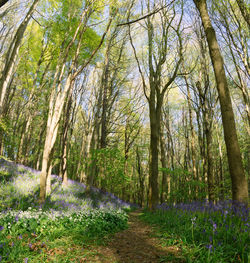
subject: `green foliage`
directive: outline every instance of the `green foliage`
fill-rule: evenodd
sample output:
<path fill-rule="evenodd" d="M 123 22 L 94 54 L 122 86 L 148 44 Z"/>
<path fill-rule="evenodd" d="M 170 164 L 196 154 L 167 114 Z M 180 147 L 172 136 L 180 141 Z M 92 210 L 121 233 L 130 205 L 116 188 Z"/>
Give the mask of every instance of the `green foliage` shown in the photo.
<path fill-rule="evenodd" d="M 159 167 L 159 171 L 161 172 L 165 172 L 171 179 L 172 180 L 172 184 L 175 184 L 179 186 L 177 187 L 172 187 L 171 191 L 166 198 L 169 203 L 172 203 L 176 201 L 181 202 L 186 202 L 197 199 L 199 200 L 203 200 L 206 198 L 206 194 L 207 184 L 199 180 L 195 180 L 190 172 L 184 169 L 176 167 L 173 171 L 171 168 L 165 168 Z M 163 189 L 163 191 L 167 192 L 167 189 Z M 160 189 L 162 190 L 161 186 Z M 218 191 L 219 193 L 219 188 Z"/>
<path fill-rule="evenodd" d="M 102 149 L 98 149 L 94 151 L 92 151 L 92 161 L 94 161 L 97 165 L 99 169 L 102 173 L 103 174 L 96 179 L 100 181 L 100 185 L 107 189 L 111 186 L 113 187 L 113 190 L 120 190 L 123 184 L 128 178 L 125 176 L 124 171 L 124 156 L 122 152 L 118 149 L 116 148 L 106 148 Z"/>
<path fill-rule="evenodd" d="M 6 119 L 0 118 L 0 130 L 4 131 L 5 132 L 6 132 L 8 128 L 8 125 L 5 120 Z"/>
<path fill-rule="evenodd" d="M 166 210 L 159 210 L 153 213 L 149 212 L 145 212 L 142 216 L 142 219 L 148 223 L 157 226 L 156 236 L 161 239 L 163 246 L 177 246 L 182 252 L 183 258 L 188 262 L 215 262 L 227 263 L 232 262 L 248 262 L 247 260 L 249 253 L 249 225 L 247 222 L 247 215 L 245 210 L 243 209 L 241 214 L 235 215 L 235 210 L 222 210 L 202 212 L 203 211 L 195 211 L 195 207 L 191 205 L 184 208 L 179 207 L 179 208 L 170 207 Z M 202 208 L 205 210 L 205 206 Z"/>
<path fill-rule="evenodd" d="M 52 177 L 52 192 L 43 208 L 36 207 L 39 190 L 39 172 L 23 166 L 17 166 L 10 162 L 1 160 L 2 164 L 0 171 L 0 212 L 0 253 L 0 262 L 38 262 L 45 261 L 54 255 L 54 262 L 73 262 L 68 258 L 73 255 L 68 248 L 74 246 L 82 246 L 86 244 L 96 243 L 113 233 L 127 227 L 127 221 L 128 217 L 126 213 L 117 206 L 119 201 L 115 196 L 108 195 L 108 193 L 102 196 L 98 189 L 93 190 L 91 197 L 85 191 L 85 185 L 69 180 L 68 186 L 62 186 L 58 177 Z M 58 244 L 62 247 L 60 251 L 65 251 L 62 253 L 58 253 Z M 96 203 L 96 208 L 93 207 L 92 203 Z M 81 248 L 77 253 L 82 253 Z M 91 198 L 96 198 L 92 202 Z M 123 204 L 119 203 L 119 207 Z"/>
<path fill-rule="evenodd" d="M 30 209 L 25 212 L 18 211 L 20 212 L 9 211 L 6 213 L 0 215 L 0 255 L 2 255 L 2 262 L 21 262 L 25 258 L 31 259 L 34 258 L 45 258 L 48 256 L 50 248 L 55 240 L 61 240 L 63 237 L 72 238 L 74 244 L 83 244 L 88 241 L 102 238 L 106 235 L 125 228 L 127 227 L 127 216 L 124 212 L 117 210 L 94 210 L 62 215 L 55 212 L 54 213 L 34 210 Z M 65 243 L 65 250 L 69 244 Z"/>
<path fill-rule="evenodd" d="M 56 14 L 54 15 L 53 22 L 49 21 L 47 25 L 46 37 L 48 40 L 49 48 L 50 52 L 53 57 L 59 57 L 60 52 L 65 49 L 72 40 L 77 28 L 82 20 L 81 18 L 82 12 L 85 12 L 83 8 L 87 9 L 89 7 L 83 7 L 83 2 L 78 0 L 70 1 L 67 0 L 62 2 Z M 80 49 L 79 60 L 81 61 L 87 58 L 92 52 L 96 48 L 100 41 L 100 37 L 93 29 L 88 27 L 85 29 L 82 28 L 86 26 L 83 24 L 79 31 L 84 30 L 83 38 L 82 36 Z M 78 42 L 80 41 L 78 33 L 76 40 L 71 47 L 69 53 L 67 60 L 71 61 L 75 54 Z M 87 12 L 86 16 L 90 15 Z"/>

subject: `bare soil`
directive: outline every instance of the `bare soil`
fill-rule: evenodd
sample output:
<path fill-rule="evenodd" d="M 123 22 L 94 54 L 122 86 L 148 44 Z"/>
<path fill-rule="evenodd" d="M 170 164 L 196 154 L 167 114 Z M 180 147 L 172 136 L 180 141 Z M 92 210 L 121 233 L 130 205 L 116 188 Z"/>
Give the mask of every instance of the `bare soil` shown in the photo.
<path fill-rule="evenodd" d="M 116 233 L 110 241 L 104 246 L 97 247 L 95 255 L 94 255 L 85 262 L 89 262 L 116 263 L 148 263 L 171 262 L 185 262 L 180 256 L 180 252 L 181 252 L 177 246 L 171 246 L 167 247 L 160 244 L 160 240 L 154 236 L 154 229 L 148 225 L 142 222 L 139 218 L 141 211 L 139 210 L 129 214 L 129 226 L 126 230 Z"/>

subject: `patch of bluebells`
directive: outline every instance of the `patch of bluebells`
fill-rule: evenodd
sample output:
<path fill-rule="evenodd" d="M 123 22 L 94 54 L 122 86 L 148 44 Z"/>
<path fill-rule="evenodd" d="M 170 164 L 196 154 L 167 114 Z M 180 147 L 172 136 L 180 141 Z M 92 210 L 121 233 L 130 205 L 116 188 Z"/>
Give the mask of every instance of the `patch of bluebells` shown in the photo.
<path fill-rule="evenodd" d="M 51 175 L 51 193 L 47 199 L 43 210 L 49 210 L 51 209 L 65 211 L 80 211 L 85 209 L 100 208 L 121 209 L 119 208 L 131 209 L 134 205 L 123 201 L 117 197 L 115 195 L 93 187 L 90 190 L 90 196 L 86 194 L 86 185 L 69 179 L 66 186 L 62 184 L 62 179 L 56 175 Z M 39 192 L 40 172 L 31 168 L 1 159 L 0 160 L 0 165 L 1 163 L 0 171 L 7 171 L 13 175 L 10 180 L 4 184 L 0 184 L 0 193 L 2 193 L 0 199 L 0 211 L 9 207 L 15 210 L 26 210 L 31 206 L 39 209 L 40 207 L 37 203 Z"/>
<path fill-rule="evenodd" d="M 20 262 L 29 262 L 28 257 L 23 256 L 31 249 L 32 245 L 26 235 L 42 238 L 55 238 L 56 233 L 60 235 L 62 230 L 72 232 L 76 229 L 81 232 L 83 236 L 92 237 L 109 233 L 125 228 L 127 224 L 127 216 L 123 209 L 133 207 L 133 205 L 124 202 L 114 195 L 92 187 L 90 193 L 86 194 L 86 185 L 69 179 L 66 186 L 62 184 L 61 178 L 56 175 L 51 175 L 51 193 L 48 197 L 44 206 L 39 206 L 37 202 L 39 191 L 39 178 L 40 172 L 30 168 L 0 159 L 0 171 L 4 171 L 5 174 L 10 175 L 6 181 L 0 185 L 0 252 L 1 257 L 0 261 L 10 261 L 19 258 Z M 23 246 L 26 241 L 27 245 Z"/>
<path fill-rule="evenodd" d="M 183 238 L 188 244 L 194 244 L 198 247 L 196 257 L 189 259 L 190 260 L 195 260 L 195 262 L 205 262 L 208 260 L 212 262 L 218 262 L 216 261 L 212 261 L 218 258 L 219 262 L 239 262 L 236 260 L 242 260 L 243 262 L 248 257 L 250 240 L 249 235 L 250 230 L 249 215 L 249 209 L 245 204 L 228 200 L 224 201 L 220 201 L 215 204 L 206 200 L 188 203 L 170 204 L 162 204 L 158 206 L 158 210 L 153 214 L 147 213 L 144 217 L 148 222 L 158 224 L 166 231 Z"/>

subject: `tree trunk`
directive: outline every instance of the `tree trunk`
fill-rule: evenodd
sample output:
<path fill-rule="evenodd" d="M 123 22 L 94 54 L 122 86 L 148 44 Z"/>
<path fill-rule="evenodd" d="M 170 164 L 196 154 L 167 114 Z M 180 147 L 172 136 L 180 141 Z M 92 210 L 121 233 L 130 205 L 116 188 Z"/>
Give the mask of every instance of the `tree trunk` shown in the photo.
<path fill-rule="evenodd" d="M 73 89 L 72 88 L 69 90 L 68 99 L 64 109 L 64 115 L 63 132 L 62 139 L 61 158 L 61 164 L 60 162 L 61 168 L 61 175 L 63 183 L 65 186 L 67 183 L 67 154 L 68 134 L 70 126 L 70 115 L 72 104 L 72 93 Z M 73 85 L 73 83 L 70 84 Z"/>
<path fill-rule="evenodd" d="M 107 120 L 108 100 L 108 88 L 109 82 L 108 84 L 109 78 L 109 56 L 111 41 L 109 41 L 107 49 L 105 55 L 105 63 L 103 71 L 102 82 L 102 87 L 103 93 L 102 91 L 103 96 L 102 101 L 102 107 L 101 126 L 101 130 L 100 147 L 102 148 L 106 148 L 107 142 Z"/>
<path fill-rule="evenodd" d="M 0 8 L 8 2 L 10 0 L 0 0 Z"/>
<path fill-rule="evenodd" d="M 12 75 L 13 74 L 16 61 L 23 36 L 28 24 L 37 5 L 39 0 L 34 0 L 27 14 L 24 19 L 19 26 L 15 35 L 11 43 L 7 52 L 7 56 L 5 60 L 4 67 L 3 71 L 1 72 L 0 87 L 0 115 L 2 114 L 2 110 L 4 105 L 4 101 L 7 89 L 10 83 Z"/>
<path fill-rule="evenodd" d="M 89 150 L 91 158 L 91 161 L 89 166 L 87 170 L 87 185 L 88 189 L 90 189 L 91 185 L 92 187 L 95 179 L 96 179 L 97 173 L 97 168 L 96 159 L 94 151 L 98 148 L 99 135 L 100 127 L 100 122 L 99 117 L 101 109 L 102 95 L 102 89 L 100 88 L 98 92 L 98 100 L 97 98 L 96 106 L 97 108 L 95 113 L 93 127 L 90 142 L 89 146 Z"/>
<path fill-rule="evenodd" d="M 216 136 L 218 145 L 219 155 L 219 176 L 218 174 L 219 180 L 220 191 L 219 194 L 219 200 L 224 200 L 224 186 L 223 169 L 223 157 L 221 141 L 220 142 L 219 133 L 218 127 L 216 124 Z"/>
<path fill-rule="evenodd" d="M 166 148 L 163 131 L 163 125 L 161 125 L 160 130 L 160 142 L 161 156 L 161 160 L 162 168 L 165 169 L 167 168 L 166 152 L 165 148 Z M 160 199 L 161 203 L 165 202 L 166 201 L 166 197 L 168 193 L 169 188 L 168 190 L 167 177 L 167 172 L 163 170 L 162 173 L 162 180 L 161 195 Z"/>
<path fill-rule="evenodd" d="M 208 195 L 210 203 L 215 201 L 214 177 L 213 170 L 213 165 L 212 146 L 212 126 L 211 122 L 208 121 L 208 114 L 206 111 L 204 115 L 205 127 L 204 126 L 206 138 L 207 150 L 207 171 L 208 189 Z"/>
<path fill-rule="evenodd" d="M 194 0 L 195 5 L 199 11 L 202 22 L 205 32 L 208 44 L 211 60 L 213 65 L 214 71 L 217 87 L 221 109 L 222 119 L 224 132 L 224 136 L 227 150 L 227 154 L 231 179 L 232 181 L 232 196 L 233 200 L 244 202 L 248 202 L 248 187 L 246 178 L 244 172 L 237 136 L 234 117 L 230 95 L 224 68 L 224 64 L 223 60 L 216 37 L 215 32 L 210 20 L 207 8 L 206 0 Z"/>
<path fill-rule="evenodd" d="M 72 86 L 71 73 L 67 78 L 66 83 L 64 89 L 62 93 L 57 94 L 55 102 L 54 99 L 54 92 L 56 91 L 52 91 L 51 97 L 50 100 L 49 112 L 48 116 L 47 125 L 46 137 L 44 147 L 42 165 L 42 170 L 40 176 L 40 197 L 39 201 L 40 203 L 44 203 L 46 194 L 46 183 L 48 172 L 48 164 L 50 155 L 55 143 L 57 135 L 58 128 L 59 126 L 59 122 L 64 104 L 66 95 L 67 95 L 69 91 Z M 60 87 L 57 88 L 60 89 Z"/>
<path fill-rule="evenodd" d="M 244 3 L 244 0 L 236 0 L 237 3 L 241 12 L 241 13 L 248 25 L 250 28 L 250 15 L 249 8 L 247 4 L 248 3 Z"/>
<path fill-rule="evenodd" d="M 155 98 L 153 94 L 152 98 L 149 103 L 150 113 L 150 155 L 149 176 L 149 208 L 150 210 L 154 210 L 158 204 L 159 202 L 159 198 L 158 179 L 158 168 L 159 140 L 160 118 L 160 113 L 158 109 L 156 109 L 155 104 Z"/>
<path fill-rule="evenodd" d="M 185 79 L 187 88 L 188 110 L 189 108 L 189 121 L 191 132 L 191 151 L 192 165 L 193 181 L 196 182 L 198 181 L 198 174 L 196 166 L 196 157 L 195 140 L 195 133 L 193 123 L 193 119 L 191 103 L 191 97 L 189 85 L 186 78 Z M 197 194 L 197 186 L 194 186 L 192 190 L 193 190 L 193 197 L 196 198 Z"/>
<path fill-rule="evenodd" d="M 145 180 L 142 166 L 141 161 L 141 159 L 138 147 L 137 146 L 136 151 L 137 168 L 139 179 L 139 204 L 142 208 L 143 205 L 144 197 L 144 182 Z"/>

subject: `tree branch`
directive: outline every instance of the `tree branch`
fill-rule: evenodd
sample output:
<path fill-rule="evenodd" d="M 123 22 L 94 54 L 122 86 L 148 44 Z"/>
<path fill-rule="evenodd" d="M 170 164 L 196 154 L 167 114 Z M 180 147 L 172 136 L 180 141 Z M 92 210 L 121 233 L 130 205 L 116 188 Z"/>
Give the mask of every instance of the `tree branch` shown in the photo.
<path fill-rule="evenodd" d="M 10 0 L 0 0 L 0 8 L 8 2 Z"/>
<path fill-rule="evenodd" d="M 130 21 L 118 24 L 117 26 L 121 26 L 128 25 L 135 23 L 151 16 L 159 12 L 163 9 L 166 8 L 172 4 L 175 0 L 172 0 L 169 4 L 154 10 L 154 11 L 151 12 L 137 19 Z"/>

